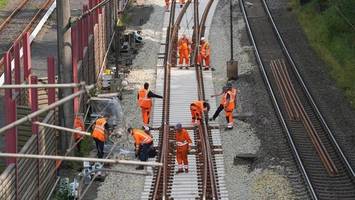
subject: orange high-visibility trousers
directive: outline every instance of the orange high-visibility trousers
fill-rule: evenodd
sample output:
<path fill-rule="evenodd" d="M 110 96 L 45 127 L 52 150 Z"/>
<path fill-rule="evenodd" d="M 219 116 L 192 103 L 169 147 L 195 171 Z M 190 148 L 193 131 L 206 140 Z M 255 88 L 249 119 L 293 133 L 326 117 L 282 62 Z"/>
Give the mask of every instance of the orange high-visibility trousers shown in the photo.
<path fill-rule="evenodd" d="M 192 121 L 195 122 L 195 120 L 201 120 L 202 116 L 202 113 L 200 111 L 192 109 L 190 109 L 191 114 L 192 118 Z"/>
<path fill-rule="evenodd" d="M 179 64 L 182 65 L 183 63 L 184 60 L 185 62 L 186 63 L 184 64 L 189 65 L 189 50 L 187 49 L 183 49 L 185 50 L 180 50 L 179 53 Z"/>
<path fill-rule="evenodd" d="M 144 125 L 148 125 L 150 120 L 150 113 L 151 109 L 149 108 L 150 109 L 141 108 L 142 116 L 143 121 Z"/>
<path fill-rule="evenodd" d="M 189 145 L 187 144 L 183 146 L 177 146 L 176 151 L 176 157 L 179 168 L 182 168 L 184 166 L 187 170 L 188 166 L 188 147 Z"/>
<path fill-rule="evenodd" d="M 229 123 L 233 123 L 234 121 L 233 115 L 233 111 L 226 111 L 225 109 L 225 115 L 228 122 Z"/>
<path fill-rule="evenodd" d="M 199 54 L 197 60 L 197 64 L 204 64 L 201 62 L 204 62 L 206 68 L 207 66 L 209 69 L 210 65 L 210 55 L 205 56 L 207 55 L 205 55 Z"/>

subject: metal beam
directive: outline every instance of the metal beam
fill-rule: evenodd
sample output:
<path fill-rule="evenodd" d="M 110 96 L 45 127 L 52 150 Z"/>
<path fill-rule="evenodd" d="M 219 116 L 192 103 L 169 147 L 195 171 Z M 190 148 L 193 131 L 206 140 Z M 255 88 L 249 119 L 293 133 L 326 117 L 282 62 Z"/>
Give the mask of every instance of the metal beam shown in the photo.
<path fill-rule="evenodd" d="M 71 161 L 86 162 L 84 161 L 91 162 L 109 163 L 113 164 L 132 165 L 139 165 L 157 167 L 161 167 L 163 163 L 153 162 L 146 162 L 129 160 L 113 159 L 94 158 L 80 157 L 59 156 L 47 155 L 26 154 L 6 153 L 1 153 L 0 151 L 0 157 L 12 157 L 17 158 L 32 159 L 36 159 L 57 160 L 62 160 Z"/>
<path fill-rule="evenodd" d="M 18 84 L 4 85 L 0 86 L 0 89 L 16 89 L 20 88 L 23 89 L 40 88 L 75 88 L 83 86 L 85 86 L 85 82 L 80 82 L 82 83 L 70 83 L 64 84 L 66 83 L 60 84 Z"/>
<path fill-rule="evenodd" d="M 54 125 L 45 123 L 42 123 L 37 121 L 33 123 L 44 127 L 45 127 L 61 130 L 72 133 L 77 133 L 82 135 L 91 136 L 91 133 L 83 131 L 78 130 L 76 129 L 72 129 L 64 127 Z"/>

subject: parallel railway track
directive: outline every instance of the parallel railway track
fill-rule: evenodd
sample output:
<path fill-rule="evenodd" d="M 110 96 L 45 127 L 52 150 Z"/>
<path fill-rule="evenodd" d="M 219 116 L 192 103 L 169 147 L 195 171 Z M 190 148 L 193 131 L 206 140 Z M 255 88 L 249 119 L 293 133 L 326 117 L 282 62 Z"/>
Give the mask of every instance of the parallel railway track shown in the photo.
<path fill-rule="evenodd" d="M 208 116 L 205 116 L 203 122 L 196 127 L 190 126 L 184 126 L 188 130 L 193 143 L 193 151 L 189 153 L 189 173 L 175 174 L 177 167 L 175 160 L 175 134 L 171 128 L 176 122 L 171 120 L 170 116 L 174 114 L 171 108 L 171 96 L 176 94 L 169 90 L 177 84 L 176 79 L 176 70 L 171 68 L 175 66 L 176 56 L 176 52 L 174 42 L 178 36 L 180 23 L 186 11 L 191 4 L 191 0 L 188 0 L 180 12 L 175 20 L 175 1 L 172 2 L 170 19 L 167 31 L 165 51 L 164 68 L 164 93 L 162 121 L 161 127 L 159 133 L 159 155 L 157 160 L 165 164 L 163 168 L 155 169 L 153 177 L 148 178 L 150 182 L 146 185 L 146 192 L 142 195 L 142 199 L 228 199 L 228 195 L 224 183 L 224 166 L 223 155 L 221 149 L 221 143 L 217 145 L 213 142 L 221 140 L 216 133 L 216 129 L 208 126 Z M 192 86 L 195 91 L 191 92 L 196 94 L 197 99 L 205 100 L 204 82 L 201 68 L 195 64 L 195 71 L 186 70 L 190 75 L 195 74 L 192 77 L 193 83 L 184 83 Z M 207 9 L 201 20 L 200 26 L 195 26 L 194 35 L 194 43 L 198 44 L 201 37 L 199 27 L 203 27 L 208 13 L 208 10 L 213 1 L 211 0 Z M 199 5 L 194 3 L 194 14 L 195 22 L 198 22 L 198 13 Z M 187 104 L 183 106 L 185 111 L 190 115 L 188 108 L 191 101 L 184 99 L 180 103 Z M 194 50 L 198 52 L 198 45 Z M 179 101 L 179 99 L 174 99 L 174 101 Z"/>
<path fill-rule="evenodd" d="M 335 138 L 332 132 L 329 128 L 308 90 L 306 85 L 298 71 L 297 67 L 288 51 L 276 26 L 265 0 L 256 0 L 248 1 L 253 5 L 246 7 L 243 0 L 241 0 L 240 6 L 244 16 L 250 38 L 255 48 L 255 53 L 263 76 L 281 123 L 284 128 L 296 161 L 307 185 L 309 189 L 309 194 L 312 199 L 355 199 L 355 191 L 354 172 L 347 159 L 344 155 Z"/>

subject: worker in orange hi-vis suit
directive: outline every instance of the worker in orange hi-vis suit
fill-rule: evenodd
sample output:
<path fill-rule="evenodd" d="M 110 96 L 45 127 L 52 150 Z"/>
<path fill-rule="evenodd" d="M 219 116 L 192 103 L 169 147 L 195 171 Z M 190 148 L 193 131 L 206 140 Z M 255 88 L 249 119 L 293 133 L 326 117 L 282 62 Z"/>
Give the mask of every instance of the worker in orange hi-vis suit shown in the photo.
<path fill-rule="evenodd" d="M 202 118 L 203 111 L 204 112 L 208 112 L 210 109 L 210 104 L 204 101 L 199 101 L 197 100 L 190 104 L 190 110 L 192 118 L 192 124 L 195 125 L 199 124 L 201 122 Z M 197 124 L 196 122 L 197 119 Z"/>
<path fill-rule="evenodd" d="M 182 65 L 183 65 L 183 61 L 185 61 L 186 68 L 187 70 L 190 63 L 189 59 L 190 55 L 191 47 L 191 43 L 189 39 L 187 38 L 185 34 L 183 34 L 181 38 L 180 38 L 178 42 L 179 58 L 179 64 Z M 180 66 L 180 70 L 182 67 L 183 66 Z"/>
<path fill-rule="evenodd" d="M 176 142 L 176 157 L 178 165 L 178 169 L 177 173 L 179 173 L 183 172 L 183 169 L 185 169 L 185 172 L 188 173 L 188 153 L 190 149 L 192 144 L 192 140 L 191 140 L 189 135 L 185 128 L 183 129 L 181 124 L 179 123 L 175 125 L 176 136 L 175 134 Z"/>
<path fill-rule="evenodd" d="M 97 157 L 99 158 L 103 158 L 104 154 L 104 145 L 107 139 L 108 129 L 107 118 L 103 117 L 99 117 L 95 122 L 93 129 L 92 136 L 96 144 L 97 152 Z"/>
<path fill-rule="evenodd" d="M 202 37 L 200 41 L 200 52 L 197 59 L 197 64 L 199 64 L 203 65 L 203 61 L 205 63 L 204 68 L 204 70 L 209 70 L 210 68 L 210 55 L 211 51 L 209 43 L 206 41 L 204 37 Z M 211 69 L 214 70 L 213 66 Z"/>
<path fill-rule="evenodd" d="M 232 91 L 232 89 L 227 87 L 227 90 L 222 97 L 220 102 L 220 106 L 217 109 L 213 116 L 210 120 L 215 120 L 221 111 L 224 109 L 227 122 L 227 129 L 233 129 L 234 118 L 233 117 L 233 111 L 235 107 L 235 100 L 237 91 L 236 89 Z"/>
<path fill-rule="evenodd" d="M 74 121 L 74 129 L 81 131 L 85 131 L 85 127 L 84 122 L 82 115 L 78 114 L 76 114 Z M 76 147 L 77 147 L 78 152 L 80 152 L 80 144 L 83 137 L 84 136 L 78 133 L 74 133 L 74 138 L 76 143 L 77 143 Z"/>
<path fill-rule="evenodd" d="M 163 98 L 162 96 L 152 93 L 154 92 L 149 91 L 149 83 L 144 83 L 144 87 L 138 91 L 137 100 L 138 98 L 138 103 L 141 109 L 142 113 L 143 125 L 144 127 L 148 127 L 149 126 L 151 107 L 152 109 L 152 98 Z"/>

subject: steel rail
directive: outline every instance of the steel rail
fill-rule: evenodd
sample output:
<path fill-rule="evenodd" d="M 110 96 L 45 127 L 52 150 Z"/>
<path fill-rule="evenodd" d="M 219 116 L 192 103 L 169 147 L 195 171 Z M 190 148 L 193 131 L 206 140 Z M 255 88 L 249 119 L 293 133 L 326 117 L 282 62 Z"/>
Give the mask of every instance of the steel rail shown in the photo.
<path fill-rule="evenodd" d="M 299 82 L 316 114 L 320 120 L 321 123 L 323 127 L 326 131 L 330 137 L 332 143 L 335 145 L 336 149 L 340 155 L 348 170 L 351 174 L 354 178 L 355 177 L 355 173 L 349 162 L 338 143 L 324 118 L 314 100 L 313 97 L 309 91 L 300 73 L 299 72 L 298 68 L 288 50 L 276 25 L 272 16 L 269 8 L 265 0 L 262 0 L 263 4 L 264 7 L 267 13 L 269 19 L 272 25 L 274 31 L 282 47 L 284 53 L 292 67 L 293 71 L 294 71 Z"/>
<path fill-rule="evenodd" d="M 21 9 L 22 11 L 22 8 L 30 1 L 28 0 L 23 0 L 11 13 L 0 25 L 0 33 L 5 27 L 13 18 Z"/>
<path fill-rule="evenodd" d="M 279 118 L 281 124 L 286 133 L 287 138 L 288 140 L 295 159 L 297 164 L 309 190 L 311 196 L 313 200 L 318 200 L 318 198 L 315 192 L 314 188 L 306 171 L 292 137 L 284 116 L 283 115 L 279 106 L 279 103 L 276 98 L 275 93 L 272 88 L 270 82 L 266 73 L 265 67 L 262 61 L 260 56 L 258 47 L 254 39 L 254 34 L 252 30 L 251 29 L 248 18 L 246 12 L 244 2 L 244 0 L 240 0 L 239 3 L 243 16 L 246 26 L 249 38 L 251 41 L 254 47 L 255 48 L 254 53 L 259 64 L 259 68 L 262 74 L 264 81 L 269 92 L 270 97 L 273 103 L 275 111 Z"/>

